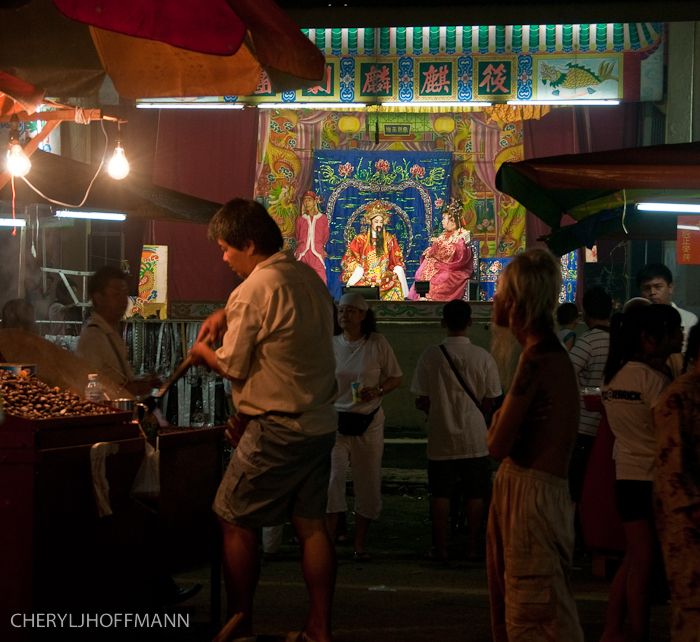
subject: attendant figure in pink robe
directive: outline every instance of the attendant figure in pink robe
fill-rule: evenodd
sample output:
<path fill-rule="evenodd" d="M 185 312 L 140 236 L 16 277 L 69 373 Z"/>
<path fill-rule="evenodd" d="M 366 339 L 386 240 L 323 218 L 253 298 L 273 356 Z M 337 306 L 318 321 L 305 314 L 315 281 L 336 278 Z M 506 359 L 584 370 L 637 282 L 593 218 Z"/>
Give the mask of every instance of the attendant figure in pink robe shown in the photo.
<path fill-rule="evenodd" d="M 444 210 L 442 221 L 443 231 L 423 253 L 420 265 L 415 275 L 415 281 L 430 281 L 430 289 L 425 298 L 432 301 L 462 300 L 473 268 L 470 241 L 470 232 L 463 228 L 462 205 L 453 198 L 451 204 Z M 411 288 L 407 298 L 411 300 L 419 300 L 420 296 L 415 290 L 415 283 Z"/>
<path fill-rule="evenodd" d="M 304 194 L 302 201 L 302 214 L 297 218 L 295 231 L 296 245 L 295 258 L 313 267 L 323 281 L 327 284 L 325 261 L 325 248 L 329 238 L 329 224 L 326 216 L 318 211 L 318 199 L 314 191 L 309 191 Z"/>

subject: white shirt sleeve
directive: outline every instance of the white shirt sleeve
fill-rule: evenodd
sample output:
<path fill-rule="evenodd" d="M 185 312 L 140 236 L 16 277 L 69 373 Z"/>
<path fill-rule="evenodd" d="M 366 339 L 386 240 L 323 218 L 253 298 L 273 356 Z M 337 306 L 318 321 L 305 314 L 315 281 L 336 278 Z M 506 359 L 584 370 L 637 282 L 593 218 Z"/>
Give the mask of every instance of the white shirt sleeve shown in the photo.
<path fill-rule="evenodd" d="M 502 393 L 502 388 L 498 371 L 497 365 L 490 353 L 489 356 L 486 377 L 486 390 L 484 396 L 486 398 L 498 398 Z"/>
<path fill-rule="evenodd" d="M 422 396 L 429 396 L 428 371 L 426 353 L 424 352 L 419 358 L 415 370 L 410 390 L 415 394 Z"/>
<path fill-rule="evenodd" d="M 671 381 L 668 378 L 660 373 L 652 373 L 650 372 L 643 383 L 643 397 L 648 401 L 650 408 L 653 408 L 659 400 L 662 393 Z"/>
<path fill-rule="evenodd" d="M 223 371 L 233 378 L 242 379 L 246 378 L 249 372 L 251 357 L 255 346 L 259 343 L 263 320 L 257 306 L 248 302 L 237 301 L 232 304 L 227 305 L 227 329 L 222 341 L 222 345 L 216 352 L 219 364 Z"/>
<path fill-rule="evenodd" d="M 576 341 L 569 354 L 577 378 L 581 371 L 586 369 L 586 367 L 591 356 L 590 349 L 590 345 L 584 337 Z"/>
<path fill-rule="evenodd" d="M 377 335 L 379 338 L 377 345 L 379 352 L 379 357 L 381 368 L 381 382 L 389 378 L 402 376 L 402 372 L 392 348 L 388 341 L 381 335 Z"/>

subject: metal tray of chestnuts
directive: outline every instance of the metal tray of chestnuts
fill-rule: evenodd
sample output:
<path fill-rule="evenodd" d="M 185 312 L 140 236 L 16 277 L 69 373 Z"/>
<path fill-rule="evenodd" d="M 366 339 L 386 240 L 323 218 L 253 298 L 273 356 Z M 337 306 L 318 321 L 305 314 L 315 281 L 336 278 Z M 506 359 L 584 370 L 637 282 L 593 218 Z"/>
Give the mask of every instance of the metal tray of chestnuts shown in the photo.
<path fill-rule="evenodd" d="M 3 402 L 4 421 L 0 425 L 0 448 L 52 447 L 129 437 L 138 435 L 138 429 L 134 427 L 123 429 L 120 425 L 131 424 L 132 412 L 114 409 L 108 406 L 89 402 L 73 392 L 53 388 L 31 376 L 16 375 L 10 372 L 0 371 L 0 392 Z M 43 433 L 43 438 L 37 433 Z"/>

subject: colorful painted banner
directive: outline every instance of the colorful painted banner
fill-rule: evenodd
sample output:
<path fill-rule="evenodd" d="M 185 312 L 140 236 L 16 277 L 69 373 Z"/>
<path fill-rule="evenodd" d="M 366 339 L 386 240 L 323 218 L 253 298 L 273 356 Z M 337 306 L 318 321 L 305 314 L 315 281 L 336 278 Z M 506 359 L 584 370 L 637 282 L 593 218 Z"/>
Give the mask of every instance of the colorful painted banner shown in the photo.
<path fill-rule="evenodd" d="M 281 228 L 287 247 L 293 247 L 296 220 L 300 212 L 302 194 L 313 187 L 313 156 L 328 150 L 349 150 L 353 148 L 367 152 L 432 152 L 441 150 L 452 155 L 452 168 L 449 195 L 463 203 L 467 227 L 473 240 L 480 241 L 480 257 L 509 256 L 524 249 L 525 209 L 510 197 L 499 192 L 495 186 L 496 173 L 502 162 L 523 160 L 522 122 L 504 123 L 489 121 L 480 113 L 441 114 L 413 113 L 369 114 L 362 112 L 336 112 L 290 110 L 260 110 L 260 139 L 256 177 L 255 198 L 263 203 Z"/>
<path fill-rule="evenodd" d="M 136 298 L 131 309 L 131 316 L 137 314 L 145 318 L 155 317 L 162 319 L 167 318 L 167 281 L 168 247 L 163 245 L 143 245 L 139 276 L 139 294 Z"/>
<path fill-rule="evenodd" d="M 505 267 L 509 262 L 513 260 L 513 256 L 506 258 L 488 258 L 480 260 L 479 277 L 479 301 L 493 301 L 498 285 L 498 278 Z"/>
<path fill-rule="evenodd" d="M 452 154 L 441 152 L 339 151 L 316 152 L 314 159 L 314 189 L 323 201 L 330 228 L 330 239 L 326 248 L 327 256 L 326 266 L 328 286 L 335 299 L 341 296 L 341 262 L 351 241 L 359 234 L 366 234 L 368 226 L 364 220 L 366 205 L 378 200 L 392 208 L 388 211 L 391 217 L 384 230 L 396 238 L 401 249 L 408 283 L 412 284 L 423 251 L 427 248 L 441 221 L 441 211 L 448 199 L 452 160 Z"/>
<path fill-rule="evenodd" d="M 619 99 L 627 101 L 657 101 L 663 98 L 664 72 L 664 23 L 602 23 L 598 24 L 418 27 L 363 29 L 302 29 L 326 56 L 327 72 L 323 82 L 311 88 L 274 94 L 268 75 L 263 70 L 257 90 L 250 96 L 150 99 L 139 102 L 239 102 L 253 104 L 264 102 L 333 102 L 346 103 L 363 102 L 374 105 L 386 101 L 425 104 L 448 100 L 462 102 L 467 108 L 472 101 L 488 101 L 500 106 L 509 100 L 562 99 Z"/>
<path fill-rule="evenodd" d="M 467 106 L 473 101 L 504 103 L 508 100 L 565 99 L 617 99 L 633 101 L 659 101 L 663 95 L 663 25 L 659 23 L 617 23 L 590 25 L 536 25 L 410 28 L 352 29 L 314 29 L 304 30 L 326 56 L 328 71 L 324 83 L 314 88 L 274 94 L 264 71 L 258 89 L 253 96 L 241 98 L 240 102 L 367 102 L 433 103 L 437 101 L 460 101 Z"/>
<path fill-rule="evenodd" d="M 561 256 L 560 260 L 562 271 L 562 283 L 559 298 L 559 303 L 570 302 L 575 302 L 577 290 L 578 270 L 578 252 L 577 250 Z"/>

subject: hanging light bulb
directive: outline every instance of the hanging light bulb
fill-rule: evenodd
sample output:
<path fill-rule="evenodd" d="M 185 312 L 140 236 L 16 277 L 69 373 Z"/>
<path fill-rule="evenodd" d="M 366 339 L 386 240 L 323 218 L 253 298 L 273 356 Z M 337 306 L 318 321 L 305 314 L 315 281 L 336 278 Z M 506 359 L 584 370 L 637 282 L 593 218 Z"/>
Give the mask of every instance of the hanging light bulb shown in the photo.
<path fill-rule="evenodd" d="M 123 180 L 129 173 L 129 164 L 126 158 L 124 149 L 123 149 L 121 140 L 117 140 L 117 144 L 112 157 L 108 165 L 108 172 L 113 179 L 118 180 Z"/>
<path fill-rule="evenodd" d="M 25 177 L 31 168 L 31 162 L 24 152 L 19 142 L 19 120 L 16 114 L 13 114 L 10 121 L 10 127 L 9 146 L 7 156 L 7 170 L 12 176 L 19 177 Z"/>
<path fill-rule="evenodd" d="M 31 162 L 24 152 L 21 146 L 18 142 L 11 142 L 7 157 L 7 169 L 12 176 L 19 177 L 23 177 L 27 175 L 31 168 Z"/>

